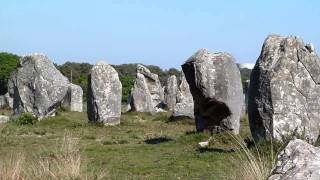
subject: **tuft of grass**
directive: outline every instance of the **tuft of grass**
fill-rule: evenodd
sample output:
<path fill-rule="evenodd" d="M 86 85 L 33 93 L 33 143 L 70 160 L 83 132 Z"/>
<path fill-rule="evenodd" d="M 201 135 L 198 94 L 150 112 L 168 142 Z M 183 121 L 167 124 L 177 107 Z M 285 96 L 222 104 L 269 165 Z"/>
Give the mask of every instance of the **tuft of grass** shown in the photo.
<path fill-rule="evenodd" d="M 232 138 L 230 142 L 236 153 L 236 156 L 233 157 L 235 161 L 241 164 L 240 168 L 236 169 L 235 173 L 231 175 L 234 179 L 253 180 L 264 180 L 268 178 L 275 164 L 276 155 L 275 151 L 279 151 L 280 147 L 271 141 L 266 141 L 256 144 L 252 139 L 249 146 L 248 144 L 248 140 L 244 140 L 241 136 L 232 134 L 233 133 L 228 133 L 228 136 Z"/>
<path fill-rule="evenodd" d="M 20 115 L 14 122 L 19 125 L 32 125 L 37 123 L 38 121 L 36 117 L 35 117 L 30 113 L 24 113 Z"/>

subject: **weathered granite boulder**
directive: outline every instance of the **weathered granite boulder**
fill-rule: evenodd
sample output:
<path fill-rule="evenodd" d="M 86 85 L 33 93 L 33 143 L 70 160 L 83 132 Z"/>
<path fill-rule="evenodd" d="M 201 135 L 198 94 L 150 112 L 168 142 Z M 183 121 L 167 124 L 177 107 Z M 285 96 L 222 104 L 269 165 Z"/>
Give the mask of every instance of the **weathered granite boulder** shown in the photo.
<path fill-rule="evenodd" d="M 211 53 L 205 49 L 201 49 L 188 59 L 182 66 L 183 71 L 186 77 L 186 79 L 190 87 L 194 102 L 194 112 L 197 130 L 202 131 L 206 129 L 215 132 L 225 130 L 231 130 L 234 134 L 239 134 L 240 118 L 243 101 L 243 97 L 242 86 L 240 78 L 240 73 L 234 59 L 230 54 L 224 53 Z"/>
<path fill-rule="evenodd" d="M 12 109 L 13 109 L 13 97 L 10 96 L 9 92 L 7 92 L 4 96 L 6 101 L 6 105 Z"/>
<path fill-rule="evenodd" d="M 291 136 L 297 136 L 305 139 L 310 142 L 314 142 L 317 138 L 319 134 L 320 102 L 320 65 L 319 58 L 316 54 L 312 45 L 305 45 L 302 39 L 292 36 L 288 37 L 284 37 L 277 35 L 269 35 L 266 39 L 263 45 L 261 53 L 252 72 L 250 81 L 248 109 L 251 133 L 255 139 L 268 138 L 272 137 L 280 141 Z"/>
<path fill-rule="evenodd" d="M 177 102 L 174 107 L 173 112 L 171 116 L 171 118 L 184 117 L 188 117 L 192 119 L 194 119 L 194 104 L 192 94 L 191 94 L 189 86 L 185 78 L 185 76 L 183 72 L 182 71 L 180 78 L 181 82 L 179 88 L 177 96 Z"/>
<path fill-rule="evenodd" d="M 88 117 L 90 121 L 95 121 L 103 123 L 105 125 L 115 125 L 120 123 L 121 109 L 122 86 L 117 72 L 112 66 L 103 62 L 99 62 L 92 68 L 88 78 L 88 84 L 87 105 L 87 109 Z"/>
<path fill-rule="evenodd" d="M 320 148 L 313 146 L 302 140 L 297 139 L 289 142 L 285 149 L 279 154 L 278 158 L 277 163 L 270 176 L 267 180 L 307 180 L 305 179 L 312 180 L 320 180 Z"/>
<path fill-rule="evenodd" d="M 71 111 L 82 112 L 83 110 L 83 91 L 81 87 L 77 85 L 71 83 L 69 86 L 68 91 L 63 101 L 63 106 Z"/>
<path fill-rule="evenodd" d="M 10 118 L 9 117 L 4 115 L 0 115 L 0 124 L 9 122 L 10 120 Z"/>
<path fill-rule="evenodd" d="M 20 60 L 17 70 L 13 72 L 10 78 L 9 83 L 9 90 L 10 96 L 14 98 L 13 105 L 13 110 L 15 114 L 19 114 L 25 112 L 30 112 L 39 119 L 47 116 L 54 115 L 61 102 L 65 96 L 67 91 L 69 82 L 67 78 L 62 75 L 55 67 L 53 63 L 44 55 L 40 54 L 33 54 L 22 57 Z"/>
<path fill-rule="evenodd" d="M 150 70 L 145 67 L 141 65 L 137 65 L 137 74 L 131 94 L 129 98 L 131 99 L 127 101 L 130 103 L 132 112 L 133 111 L 142 112 L 148 112 L 152 113 L 157 112 L 162 110 L 158 109 L 163 106 L 164 99 L 164 95 L 162 87 L 158 77 L 158 75 L 151 73 Z"/>
<path fill-rule="evenodd" d="M 177 79 L 175 75 L 171 75 L 167 80 L 167 85 L 165 89 L 165 103 L 170 111 L 172 111 L 173 110 L 175 105 L 177 101 L 178 88 Z"/>

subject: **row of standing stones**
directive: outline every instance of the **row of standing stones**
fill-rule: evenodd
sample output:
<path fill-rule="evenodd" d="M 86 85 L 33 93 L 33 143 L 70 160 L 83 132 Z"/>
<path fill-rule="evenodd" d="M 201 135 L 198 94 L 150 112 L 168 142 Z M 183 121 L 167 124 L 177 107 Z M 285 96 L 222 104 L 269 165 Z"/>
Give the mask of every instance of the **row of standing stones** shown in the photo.
<path fill-rule="evenodd" d="M 264 42 L 261 53 L 252 72 L 248 94 L 248 109 L 250 128 L 255 140 L 272 138 L 282 141 L 289 137 L 294 136 L 300 137 L 311 143 L 315 142 L 319 134 L 320 125 L 319 121 L 320 111 L 320 62 L 312 44 L 305 45 L 302 39 L 293 36 L 285 37 L 274 35 L 269 35 Z M 240 122 L 244 100 L 240 73 L 235 63 L 235 59 L 229 53 L 211 53 L 205 49 L 201 49 L 188 59 L 182 66 L 181 82 L 179 86 L 176 76 L 170 76 L 164 89 L 161 85 L 158 76 L 142 65 L 138 65 L 136 77 L 125 111 L 147 112 L 152 113 L 161 112 L 165 106 L 171 111 L 173 118 L 182 116 L 194 118 L 197 131 L 209 130 L 214 133 L 229 130 L 235 134 L 239 134 Z M 71 83 L 60 73 L 46 56 L 39 54 L 23 56 L 16 70 L 12 73 L 8 83 L 8 93 L 0 99 L 0 105 L 7 104 L 13 109 L 14 114 L 29 112 L 40 119 L 49 116 L 54 115 L 60 105 L 68 108 L 72 111 L 82 111 L 82 89 L 78 86 Z M 113 67 L 103 62 L 98 62 L 91 70 L 88 80 L 87 113 L 89 120 L 101 122 L 106 125 L 115 125 L 120 123 L 122 86 L 117 73 Z M 302 140 L 292 140 L 280 154 L 278 162 L 269 179 L 302 179 L 309 178 L 320 179 L 320 150 Z"/>

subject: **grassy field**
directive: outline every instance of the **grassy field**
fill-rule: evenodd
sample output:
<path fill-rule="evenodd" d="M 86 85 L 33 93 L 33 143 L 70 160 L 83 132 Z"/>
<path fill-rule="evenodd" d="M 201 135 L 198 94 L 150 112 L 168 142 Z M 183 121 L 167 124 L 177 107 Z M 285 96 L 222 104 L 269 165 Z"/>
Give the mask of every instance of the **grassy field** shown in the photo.
<path fill-rule="evenodd" d="M 203 179 L 239 179 L 244 167 L 243 161 L 239 160 L 239 154 L 232 142 L 232 138 L 227 133 L 212 135 L 209 147 L 203 148 L 198 148 L 198 142 L 209 140 L 210 135 L 206 133 L 196 133 L 193 121 L 188 119 L 183 119 L 173 122 L 169 121 L 169 113 L 161 113 L 154 115 L 139 113 L 129 113 L 122 115 L 121 124 L 113 127 L 104 127 L 98 124 L 89 123 L 85 113 L 69 112 L 59 112 L 56 116 L 45 119 L 33 125 L 19 125 L 13 122 L 0 125 L 0 162 L 8 162 L 12 164 L 19 159 L 23 159 L 22 168 L 30 166 L 34 162 L 48 158 L 55 158 L 58 151 L 65 147 L 70 147 L 78 154 L 69 156 L 78 163 L 79 169 L 74 179 L 84 179 L 85 175 L 89 179 Z M 250 137 L 247 119 L 242 117 L 241 122 L 241 136 L 244 140 Z M 2 114 L 8 114 L 8 111 L 2 111 Z M 68 142 L 64 146 L 65 142 L 66 136 Z M 69 167 L 62 166 L 62 170 Z M 78 158 L 81 163 L 77 162 Z M 69 160 L 64 160 L 70 163 Z M 68 173 L 73 170 L 68 170 Z"/>

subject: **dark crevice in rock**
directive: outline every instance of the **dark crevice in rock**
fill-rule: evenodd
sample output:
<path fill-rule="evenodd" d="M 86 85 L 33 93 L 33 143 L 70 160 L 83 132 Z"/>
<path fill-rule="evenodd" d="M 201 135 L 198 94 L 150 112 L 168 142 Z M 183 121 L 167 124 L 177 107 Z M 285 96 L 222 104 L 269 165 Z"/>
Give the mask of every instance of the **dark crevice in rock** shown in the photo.
<path fill-rule="evenodd" d="M 317 85 L 319 85 L 319 82 L 318 84 L 312 75 L 309 70 L 301 59 L 299 55 L 299 51 L 298 48 L 296 52 L 297 54 L 298 62 L 302 62 L 301 63 L 304 67 L 310 76 L 313 82 Z"/>

